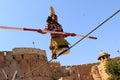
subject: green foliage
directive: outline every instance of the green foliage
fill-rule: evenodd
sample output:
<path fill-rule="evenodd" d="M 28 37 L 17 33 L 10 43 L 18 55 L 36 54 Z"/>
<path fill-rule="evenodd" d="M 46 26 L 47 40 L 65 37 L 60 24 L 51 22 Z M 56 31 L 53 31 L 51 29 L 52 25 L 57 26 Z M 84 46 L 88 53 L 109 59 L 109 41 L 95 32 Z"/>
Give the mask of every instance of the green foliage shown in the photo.
<path fill-rule="evenodd" d="M 112 77 L 108 78 L 108 80 L 120 80 L 120 76 L 110 76 Z"/>
<path fill-rule="evenodd" d="M 111 75 L 109 79 L 110 80 L 120 80 L 120 61 L 113 59 L 112 59 L 106 63 L 106 72 Z"/>

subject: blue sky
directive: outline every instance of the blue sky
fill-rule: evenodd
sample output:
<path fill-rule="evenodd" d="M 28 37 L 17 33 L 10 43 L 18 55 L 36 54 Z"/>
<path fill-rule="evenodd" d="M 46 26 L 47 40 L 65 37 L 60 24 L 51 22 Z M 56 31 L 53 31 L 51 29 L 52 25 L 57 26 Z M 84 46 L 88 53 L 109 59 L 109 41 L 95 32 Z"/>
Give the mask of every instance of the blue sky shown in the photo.
<path fill-rule="evenodd" d="M 58 16 L 59 20 L 58 18 L 59 23 L 63 26 L 65 32 L 72 32 L 85 35 L 114 13 L 115 12 L 120 9 L 120 1 L 118 0 L 0 0 L 0 25 L 15 27 L 19 27 L 34 28 L 43 29 L 46 24 L 46 20 L 49 14 L 49 7 L 52 6 L 54 7 L 55 11 Z M 114 57 L 120 56 L 120 53 L 117 52 L 117 50 L 120 50 L 120 35 L 119 37 L 120 31 L 120 12 L 107 22 L 94 32 L 90 35 L 95 36 L 98 38 L 97 40 L 85 39 L 72 48 L 70 54 L 61 56 L 56 60 L 54 61 L 57 61 L 61 63 L 61 65 L 77 65 L 82 64 L 93 63 L 98 61 L 97 58 L 101 50 L 107 52 L 111 55 L 112 59 Z M 51 58 L 51 52 L 49 49 L 50 36 L 48 34 L 42 35 L 38 33 L 32 32 L 19 31 L 5 30 L 0 29 L 0 51 L 10 51 L 14 48 L 19 47 L 34 47 L 33 43 L 32 45 L 33 40 L 35 42 L 35 47 L 44 50 L 46 50 L 46 53 L 49 61 Z M 71 45 L 73 44 L 81 38 L 77 37 L 69 37 L 65 39 L 67 39 Z"/>

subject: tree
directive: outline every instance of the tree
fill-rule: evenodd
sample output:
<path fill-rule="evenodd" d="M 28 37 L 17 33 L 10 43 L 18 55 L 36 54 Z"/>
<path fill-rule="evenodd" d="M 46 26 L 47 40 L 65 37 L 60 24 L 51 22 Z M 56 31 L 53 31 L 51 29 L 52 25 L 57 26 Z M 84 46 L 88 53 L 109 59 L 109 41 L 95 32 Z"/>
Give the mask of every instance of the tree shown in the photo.
<path fill-rule="evenodd" d="M 108 80 L 120 80 L 120 61 L 115 59 L 112 59 L 106 63 L 106 71 L 109 75 L 110 73 L 110 76 Z"/>

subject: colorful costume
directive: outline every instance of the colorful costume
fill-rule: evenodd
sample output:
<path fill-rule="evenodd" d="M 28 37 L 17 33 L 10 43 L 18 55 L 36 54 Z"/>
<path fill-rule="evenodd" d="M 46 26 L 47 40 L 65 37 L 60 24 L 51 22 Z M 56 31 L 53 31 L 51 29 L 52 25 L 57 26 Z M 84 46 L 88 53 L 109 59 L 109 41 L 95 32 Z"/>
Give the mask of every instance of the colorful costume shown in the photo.
<path fill-rule="evenodd" d="M 63 38 L 68 36 L 66 35 L 51 33 L 50 33 L 51 36 L 50 49 L 52 52 L 52 58 L 55 59 L 58 57 L 55 55 L 59 54 L 58 55 L 62 53 L 62 54 L 67 53 L 69 53 L 69 45 L 68 47 L 69 43 L 67 42 L 68 41 Z M 57 19 L 57 15 L 56 15 L 52 6 L 50 8 L 50 17 L 49 15 L 46 21 L 47 23 L 47 25 L 46 25 L 44 30 L 47 31 L 62 32 L 63 32 L 62 26 L 58 23 Z M 64 49 L 65 51 L 66 49 L 68 50 L 63 53 Z"/>
<path fill-rule="evenodd" d="M 65 35 L 62 35 L 58 34 L 60 35 L 56 34 L 50 34 L 51 36 L 50 49 L 52 51 L 52 55 L 56 54 L 60 54 L 61 50 L 67 49 L 70 47 L 68 45 L 70 44 L 67 42 L 68 41 L 64 39 Z M 45 29 L 43 30 L 52 31 L 59 32 L 63 32 L 63 30 L 60 24 L 58 23 L 48 23 L 45 27 Z M 65 53 L 69 53 L 67 52 L 69 51 L 65 52 Z"/>

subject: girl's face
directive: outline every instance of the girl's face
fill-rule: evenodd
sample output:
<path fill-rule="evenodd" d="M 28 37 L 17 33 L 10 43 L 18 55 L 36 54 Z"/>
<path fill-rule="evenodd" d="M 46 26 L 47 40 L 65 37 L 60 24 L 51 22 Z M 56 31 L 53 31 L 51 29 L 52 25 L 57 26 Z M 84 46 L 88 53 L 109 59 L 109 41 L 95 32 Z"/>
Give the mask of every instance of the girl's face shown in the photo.
<path fill-rule="evenodd" d="M 55 22 L 57 22 L 57 17 L 58 16 L 54 15 L 52 17 L 53 22 L 57 23 Z"/>

